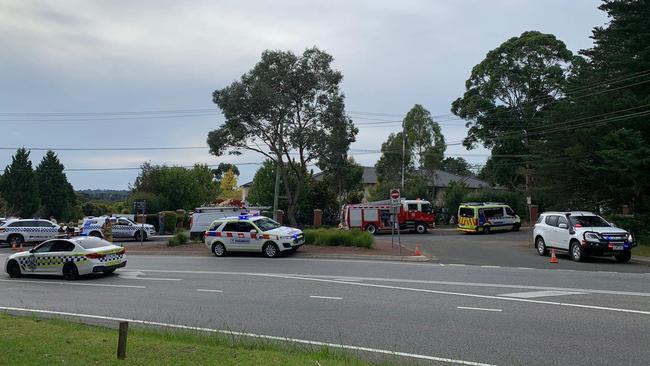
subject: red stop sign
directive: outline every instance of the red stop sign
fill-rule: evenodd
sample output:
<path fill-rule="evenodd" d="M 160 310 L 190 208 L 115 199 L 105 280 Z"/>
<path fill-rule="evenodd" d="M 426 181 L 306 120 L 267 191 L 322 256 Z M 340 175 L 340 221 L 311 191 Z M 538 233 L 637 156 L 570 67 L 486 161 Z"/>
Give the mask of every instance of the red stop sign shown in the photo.
<path fill-rule="evenodd" d="M 394 190 L 391 190 L 390 195 L 391 199 L 396 200 L 400 198 L 400 191 L 396 189 L 392 189 Z"/>

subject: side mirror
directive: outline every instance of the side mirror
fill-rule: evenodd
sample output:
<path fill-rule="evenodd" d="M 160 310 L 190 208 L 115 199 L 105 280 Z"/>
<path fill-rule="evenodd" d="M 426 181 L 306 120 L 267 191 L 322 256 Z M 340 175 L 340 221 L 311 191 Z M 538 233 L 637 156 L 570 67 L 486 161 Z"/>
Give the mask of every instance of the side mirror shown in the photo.
<path fill-rule="evenodd" d="M 568 229 L 568 225 L 564 223 L 560 223 L 558 226 L 559 228 L 564 229 Z"/>
<path fill-rule="evenodd" d="M 35 252 L 35 248 L 33 248 L 29 250 L 29 253 L 34 253 Z"/>

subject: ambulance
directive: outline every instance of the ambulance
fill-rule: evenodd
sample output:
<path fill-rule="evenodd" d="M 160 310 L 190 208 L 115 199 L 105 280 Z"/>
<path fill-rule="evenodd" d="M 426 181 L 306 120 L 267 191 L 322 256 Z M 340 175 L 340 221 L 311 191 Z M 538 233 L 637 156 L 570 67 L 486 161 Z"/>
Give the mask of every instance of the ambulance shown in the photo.
<path fill-rule="evenodd" d="M 458 217 L 457 230 L 469 233 L 483 233 L 488 234 L 494 231 L 515 231 L 519 230 L 521 224 L 521 220 L 511 207 L 503 203 L 491 202 L 467 202 L 460 205 L 458 211 Z"/>

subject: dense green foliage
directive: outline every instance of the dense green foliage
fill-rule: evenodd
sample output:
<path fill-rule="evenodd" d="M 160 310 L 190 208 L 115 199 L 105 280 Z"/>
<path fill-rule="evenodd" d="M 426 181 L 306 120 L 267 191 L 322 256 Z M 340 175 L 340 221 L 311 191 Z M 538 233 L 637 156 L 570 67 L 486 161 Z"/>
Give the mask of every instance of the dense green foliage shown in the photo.
<path fill-rule="evenodd" d="M 170 238 L 168 242 L 168 246 L 176 246 L 183 245 L 189 242 L 190 238 L 186 231 L 180 231 Z"/>
<path fill-rule="evenodd" d="M 287 204 L 287 218 L 292 225 L 296 223 L 295 213 L 310 176 L 308 165 L 317 161 L 323 170 L 328 170 L 345 160 L 349 145 L 355 138 L 357 130 L 344 111 L 344 96 L 340 89 L 343 74 L 330 68 L 334 57 L 316 48 L 311 48 L 304 51 L 302 55 L 297 55 L 290 51 L 265 51 L 257 64 L 239 80 L 213 93 L 213 100 L 222 111 L 226 119 L 225 123 L 217 129 L 209 133 L 207 141 L 211 153 L 217 156 L 227 154 L 241 154 L 242 149 L 257 152 L 276 164 L 284 181 L 290 181 L 290 175 L 294 174 L 295 184 L 283 184 L 283 191 Z"/>
<path fill-rule="evenodd" d="M 147 163 L 142 165 L 142 169 L 133 186 L 133 193 L 129 200 L 130 204 L 136 199 L 146 199 L 147 212 L 158 212 L 164 210 L 174 210 L 179 209 L 192 210 L 197 207 L 213 200 L 218 196 L 218 187 L 214 180 L 214 173 L 205 165 L 196 165 L 190 169 L 182 167 L 170 166 L 155 166 Z"/>
<path fill-rule="evenodd" d="M 305 242 L 310 245 L 325 246 L 347 246 L 368 248 L 372 248 L 374 242 L 374 238 L 370 233 L 356 229 L 346 230 L 319 228 L 321 229 L 311 229 L 305 230 Z"/>
<path fill-rule="evenodd" d="M 79 218 L 80 214 L 78 209 L 76 200 L 76 196 L 72 186 L 68 181 L 64 171 L 64 166 L 60 162 L 56 154 L 52 151 L 48 151 L 35 171 L 36 178 L 38 182 L 41 205 L 39 212 L 42 217 L 48 218 L 52 216 L 59 220 L 67 221 L 73 218 Z"/>
<path fill-rule="evenodd" d="M 39 186 L 36 175 L 33 170 L 32 164 L 29 158 L 30 152 L 23 148 L 19 148 L 12 158 L 11 164 L 6 167 L 1 181 L 2 183 L 1 191 L 11 213 L 23 217 L 29 217 L 38 211 L 41 202 L 39 194 Z"/>

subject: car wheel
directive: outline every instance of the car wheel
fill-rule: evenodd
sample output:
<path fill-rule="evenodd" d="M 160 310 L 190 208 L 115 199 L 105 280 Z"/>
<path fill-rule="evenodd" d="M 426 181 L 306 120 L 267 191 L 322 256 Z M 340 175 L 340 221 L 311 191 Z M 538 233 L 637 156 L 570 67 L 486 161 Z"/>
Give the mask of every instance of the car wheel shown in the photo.
<path fill-rule="evenodd" d="M 548 249 L 546 248 L 544 239 L 542 237 L 538 237 L 535 242 L 535 246 L 539 255 L 541 256 L 545 256 L 548 255 Z"/>
<path fill-rule="evenodd" d="M 62 272 L 64 278 L 69 281 L 76 280 L 79 278 L 79 273 L 77 267 L 74 263 L 68 263 L 64 265 Z"/>
<path fill-rule="evenodd" d="M 626 251 L 619 254 L 615 255 L 616 260 L 621 263 L 626 263 L 630 261 L 632 254 L 631 256 L 631 251 Z"/>
<path fill-rule="evenodd" d="M 136 231 L 136 234 L 135 232 L 134 237 L 135 241 L 140 241 L 141 239 L 140 234 L 141 236 L 141 231 L 139 230 L 140 231 Z M 147 235 L 145 232 L 143 235 L 143 240 L 141 241 L 146 241 L 147 239 Z"/>
<path fill-rule="evenodd" d="M 422 223 L 418 223 L 415 228 L 417 233 L 420 234 L 425 234 L 427 231 L 427 227 L 426 225 Z"/>
<path fill-rule="evenodd" d="M 9 236 L 8 241 L 11 246 L 15 246 L 14 245 L 17 247 L 24 243 L 24 239 L 22 235 L 16 234 L 12 234 L 14 235 Z"/>
<path fill-rule="evenodd" d="M 484 226 L 483 231 L 484 234 L 489 234 L 491 233 L 491 229 L 490 226 Z"/>
<path fill-rule="evenodd" d="M 276 244 L 272 243 L 267 243 L 263 246 L 262 250 L 264 255 L 269 258 L 273 258 L 278 256 L 280 251 L 279 250 Z"/>
<path fill-rule="evenodd" d="M 520 227 L 520 224 L 515 224 L 513 227 L 512 231 L 519 231 Z"/>
<path fill-rule="evenodd" d="M 378 234 L 377 233 L 377 228 L 374 224 L 370 224 L 366 226 L 366 231 L 371 234 L 374 235 Z"/>
<path fill-rule="evenodd" d="M 571 254 L 572 260 L 573 260 L 577 262 L 583 261 L 585 257 L 584 252 L 581 246 L 578 242 L 573 242 L 570 247 Z"/>
<path fill-rule="evenodd" d="M 217 257 L 222 257 L 226 255 L 226 250 L 225 246 L 221 243 L 214 243 L 212 246 L 212 250 L 213 254 Z"/>
<path fill-rule="evenodd" d="M 115 269 L 109 269 L 111 270 L 106 270 L 102 272 L 106 275 L 110 275 L 114 273 L 115 271 Z"/>
<path fill-rule="evenodd" d="M 12 278 L 16 278 L 21 277 L 21 272 L 20 268 L 18 264 L 15 260 L 13 260 L 7 263 L 7 272 L 11 279 Z"/>

